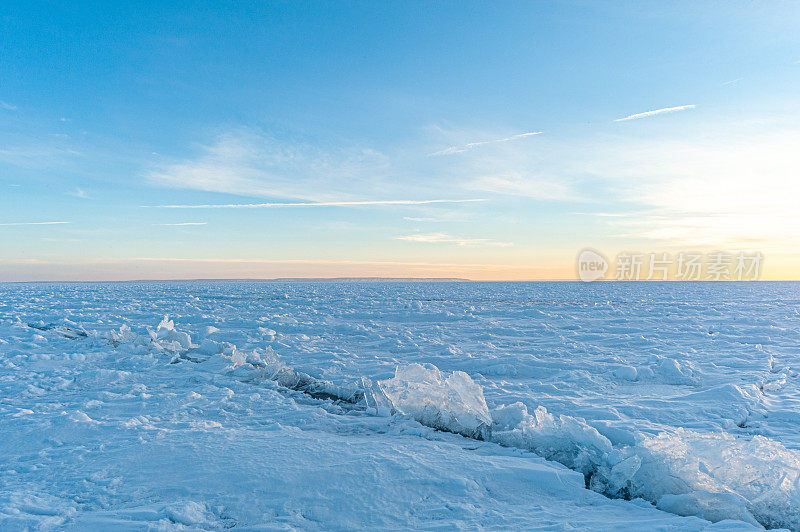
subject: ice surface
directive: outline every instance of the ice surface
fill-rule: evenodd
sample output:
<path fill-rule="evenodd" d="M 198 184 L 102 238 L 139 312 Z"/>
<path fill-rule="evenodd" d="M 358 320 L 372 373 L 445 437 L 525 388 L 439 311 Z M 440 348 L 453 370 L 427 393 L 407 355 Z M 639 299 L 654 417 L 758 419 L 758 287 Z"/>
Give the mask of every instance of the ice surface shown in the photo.
<path fill-rule="evenodd" d="M 2 285 L 0 289 L 0 429 L 6 437 L 0 445 L 0 519 L 0 528 L 80 526 L 87 528 L 131 526 L 218 528 L 230 526 L 358 527 L 420 528 L 442 520 L 452 527 L 494 526 L 524 528 L 536 525 L 601 529 L 706 528 L 712 520 L 725 530 L 754 523 L 798 529 L 798 449 L 800 445 L 800 394 L 797 355 L 800 297 L 797 285 L 776 283 L 708 287 L 553 284 L 444 284 L 308 285 L 200 283 Z M 276 464 L 297 476 L 293 481 L 275 471 Z M 435 431 L 427 426 L 485 440 L 481 441 Z M 253 498 L 267 484 L 275 487 Z"/>
<path fill-rule="evenodd" d="M 5 436 L 0 445 L 0 529 L 154 529 L 165 530 L 247 528 L 351 529 L 457 528 L 561 526 L 610 530 L 620 523 L 671 530 L 704 530 L 709 522 L 665 513 L 650 506 L 631 505 L 585 490 L 582 475 L 530 455 L 522 456 L 482 441 L 465 446 L 461 436 L 421 432 L 417 422 L 340 412 L 330 399 L 314 401 L 307 392 L 292 396 L 283 385 L 324 388 L 324 381 L 306 382 L 310 377 L 285 365 L 271 348 L 242 351 L 226 341 L 196 344 L 166 319 L 156 329 L 120 327 L 76 345 L 71 338 L 36 340 L 28 329 L 12 333 L 0 322 L 5 341 L 0 376 L 0 429 Z M 480 389 L 465 374 L 426 383 L 444 386 L 454 407 L 464 401 L 470 407 L 452 410 L 463 424 L 462 412 L 476 410 L 482 423 L 490 420 L 486 406 L 473 402 Z M 54 344 L 57 350 L 78 347 L 86 356 L 53 363 L 46 357 Z M 421 382 L 437 372 L 422 367 L 423 371 L 400 373 Z"/>

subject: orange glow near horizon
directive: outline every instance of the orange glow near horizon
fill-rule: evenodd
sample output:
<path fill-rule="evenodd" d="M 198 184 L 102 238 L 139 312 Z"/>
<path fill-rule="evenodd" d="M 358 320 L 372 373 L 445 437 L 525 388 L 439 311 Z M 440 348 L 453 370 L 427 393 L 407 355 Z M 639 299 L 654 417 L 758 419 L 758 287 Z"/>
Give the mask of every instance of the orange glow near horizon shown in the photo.
<path fill-rule="evenodd" d="M 320 261 L 300 260 L 294 261 L 183 259 L 142 259 L 72 263 L 54 263 L 42 261 L 24 261 L 0 263 L 0 281 L 113 281 L 146 280 L 225 279 L 322 278 L 360 278 L 373 277 L 396 278 L 460 278 L 479 281 L 517 281 L 578 280 L 575 257 L 565 257 L 541 262 L 535 265 L 511 264 L 445 264 L 441 263 L 377 261 L 371 262 L 349 261 Z M 800 255 L 783 254 L 764 257 L 759 280 L 800 280 Z M 614 280 L 615 272 L 613 262 L 605 278 Z"/>

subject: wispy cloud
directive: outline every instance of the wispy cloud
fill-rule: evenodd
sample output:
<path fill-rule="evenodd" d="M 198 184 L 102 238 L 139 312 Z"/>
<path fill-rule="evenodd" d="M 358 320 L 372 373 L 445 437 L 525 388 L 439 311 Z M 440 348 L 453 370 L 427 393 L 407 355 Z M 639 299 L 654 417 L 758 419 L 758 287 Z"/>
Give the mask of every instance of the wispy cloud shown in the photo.
<path fill-rule="evenodd" d="M 627 217 L 633 215 L 630 213 L 618 213 L 596 212 L 574 212 L 573 215 L 578 215 L 593 216 L 610 218 Z"/>
<path fill-rule="evenodd" d="M 16 222 L 0 223 L 0 226 L 19 226 L 40 225 L 52 225 L 69 224 L 72 222 L 64 221 L 45 221 L 41 222 Z"/>
<path fill-rule="evenodd" d="M 68 165 L 74 164 L 77 159 L 85 157 L 84 154 L 75 150 L 61 147 L 50 144 L 29 144 L 31 145 L 11 146 L 0 149 L 0 163 L 4 163 L 25 168 L 58 168 L 63 171 Z"/>
<path fill-rule="evenodd" d="M 720 86 L 724 86 L 731 85 L 743 80 L 745 78 L 740 78 L 742 77 L 734 79 L 721 83 Z"/>
<path fill-rule="evenodd" d="M 541 131 L 537 131 L 533 132 L 527 132 L 497 139 L 467 143 L 459 146 L 452 146 L 430 154 L 430 156 L 435 156 L 446 155 L 465 152 L 473 148 L 490 144 L 503 143 L 516 140 L 527 137 L 541 134 Z"/>
<path fill-rule="evenodd" d="M 207 263 L 230 264 L 323 265 L 413 266 L 485 268 L 493 270 L 498 269 L 516 269 L 521 268 L 516 265 L 497 263 L 473 263 L 377 260 L 373 261 L 351 260 L 297 259 L 226 258 L 165 257 L 125 257 L 121 258 L 93 258 L 71 262 L 65 262 L 56 260 L 32 258 L 22 259 L 6 259 L 0 258 L 0 264 L 50 264 L 54 265 L 73 264 L 81 265 L 149 262 L 178 263 Z"/>
<path fill-rule="evenodd" d="M 224 193 L 266 199 L 228 200 L 232 205 L 164 206 L 178 208 L 277 208 L 321 206 L 396 205 L 412 205 L 434 207 L 438 203 L 470 205 L 469 201 L 449 199 L 447 191 L 471 189 L 478 198 L 488 198 L 487 194 L 520 195 L 543 199 L 562 198 L 570 195 L 568 179 L 562 179 L 557 183 L 547 178 L 537 164 L 542 155 L 541 150 L 531 150 L 527 143 L 512 141 L 540 133 L 528 132 L 506 137 L 494 131 L 468 129 L 449 130 L 430 126 L 432 137 L 411 145 L 397 147 L 383 152 L 360 145 L 318 147 L 278 138 L 251 129 L 239 128 L 220 135 L 207 144 L 199 147 L 197 154 L 186 159 L 161 162 L 145 176 L 154 185 Z M 425 146 L 459 145 L 468 152 L 456 158 L 428 156 Z M 404 198 L 446 198 L 433 201 L 409 201 Z M 468 138 L 496 139 L 491 141 L 464 143 Z M 430 211 L 422 215 L 437 216 L 441 213 Z M 484 146 L 480 149 L 469 150 L 475 146 Z"/>
<path fill-rule="evenodd" d="M 433 217 L 403 217 L 403 220 L 414 222 L 429 223 L 433 223 L 446 222 L 453 221 L 448 219 Z"/>
<path fill-rule="evenodd" d="M 80 188 L 76 188 L 74 192 L 70 193 L 69 195 L 79 198 L 84 199 L 90 199 L 89 196 L 86 191 Z"/>
<path fill-rule="evenodd" d="M 653 116 L 687 110 L 695 108 L 697 105 L 691 104 L 692 105 L 687 105 L 672 107 L 658 109 L 635 114 L 614 120 L 614 122 L 619 122 L 647 118 Z"/>
<path fill-rule="evenodd" d="M 132 257 L 119 259 L 95 259 L 89 262 L 180 262 L 215 263 L 289 264 L 287 265 L 301 264 L 364 265 L 393 265 L 416 266 L 469 266 L 495 268 L 514 268 L 518 266 L 495 263 L 451 263 L 408 261 L 382 260 L 371 261 L 353 260 L 300 259 L 271 259 L 249 258 L 193 258 L 171 257 Z"/>
<path fill-rule="evenodd" d="M 15 110 L 18 108 L 17 107 L 7 102 L 0 100 L 0 107 L 1 109 L 10 110 Z"/>
<path fill-rule="evenodd" d="M 571 193 L 569 186 L 562 182 L 557 182 L 551 179 L 541 178 L 534 176 L 526 175 L 516 172 L 509 172 L 505 175 L 485 175 L 477 178 L 465 184 L 465 187 L 479 192 L 542 199 L 563 199 L 569 197 Z"/>
<path fill-rule="evenodd" d="M 378 151 L 358 146 L 350 146 L 325 150 L 301 141 L 280 139 L 252 130 L 241 128 L 220 135 L 207 145 L 200 146 L 198 155 L 181 160 L 158 164 L 146 177 L 154 185 L 256 197 L 281 198 L 293 201 L 321 202 L 342 199 L 354 199 L 365 190 L 378 190 L 385 193 L 396 185 L 398 177 L 389 171 L 389 159 Z"/>
<path fill-rule="evenodd" d="M 404 216 L 401 219 L 408 222 L 427 223 L 462 223 L 474 221 L 474 217 L 464 210 L 458 209 L 448 209 L 435 206 L 432 208 L 419 208 L 417 213 Z"/>
<path fill-rule="evenodd" d="M 572 186 L 577 177 L 560 171 L 565 161 L 573 160 L 575 155 L 553 159 L 550 153 L 561 145 L 556 138 L 540 134 L 534 142 L 508 142 L 521 136 L 504 137 L 496 131 L 479 129 L 449 128 L 433 125 L 427 128 L 429 136 L 428 145 L 442 146 L 446 145 L 465 146 L 463 140 L 476 138 L 499 139 L 495 142 L 488 142 L 480 149 L 469 150 L 455 157 L 425 157 L 418 165 L 425 171 L 419 173 L 429 183 L 452 190 L 470 190 L 480 197 L 508 196 L 541 200 L 562 200 L 575 198 L 581 193 Z M 531 132 L 520 135 L 532 135 L 539 132 Z"/>
<path fill-rule="evenodd" d="M 179 223 L 166 223 L 152 224 L 155 226 L 202 226 L 207 225 L 207 222 L 181 222 Z"/>
<path fill-rule="evenodd" d="M 422 233 L 397 237 L 398 240 L 421 243 L 435 244 L 439 243 L 454 244 L 460 246 L 480 246 L 503 247 L 509 247 L 515 244 L 508 242 L 500 242 L 482 238 L 468 238 L 454 237 L 446 233 Z"/>
<path fill-rule="evenodd" d="M 461 203 L 482 202 L 488 200 L 481 198 L 474 199 L 442 199 L 420 200 L 384 200 L 362 201 L 340 201 L 318 202 L 274 203 L 238 204 L 216 204 L 194 205 L 144 205 L 140 207 L 149 208 L 166 208 L 189 209 L 209 209 L 220 208 L 224 209 L 247 208 L 273 208 L 296 207 L 317 207 L 340 206 L 346 207 L 353 206 L 373 206 L 396 205 L 421 205 L 443 203 Z"/>

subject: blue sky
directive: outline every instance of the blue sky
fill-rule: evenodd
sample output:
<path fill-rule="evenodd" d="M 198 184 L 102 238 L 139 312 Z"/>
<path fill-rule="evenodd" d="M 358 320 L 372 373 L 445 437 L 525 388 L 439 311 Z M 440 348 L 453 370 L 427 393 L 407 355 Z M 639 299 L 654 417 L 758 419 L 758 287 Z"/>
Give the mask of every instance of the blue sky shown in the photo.
<path fill-rule="evenodd" d="M 800 225 L 796 212 L 800 100 L 800 7 L 797 3 L 709 2 L 474 2 L 139 3 L 135 4 L 6 2 L 0 14 L 0 280 L 316 276 L 460 276 L 491 279 L 572 278 L 576 254 L 587 245 L 604 252 L 761 249 L 768 258 L 766 277 L 798 278 Z M 200 205 L 240 205 L 317 203 L 318 205 L 207 208 Z"/>

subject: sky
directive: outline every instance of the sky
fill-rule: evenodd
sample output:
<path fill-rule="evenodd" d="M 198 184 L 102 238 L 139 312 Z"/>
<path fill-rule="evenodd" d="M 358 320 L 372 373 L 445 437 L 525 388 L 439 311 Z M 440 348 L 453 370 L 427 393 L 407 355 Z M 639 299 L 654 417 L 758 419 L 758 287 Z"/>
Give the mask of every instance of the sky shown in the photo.
<path fill-rule="evenodd" d="M 793 2 L 235 2 L 10 2 L 0 4 L 0 281 L 314 277 L 458 277 L 502 280 L 575 278 L 577 254 L 588 247 L 612 259 L 620 253 L 761 252 L 763 279 L 800 279 L 800 89 L 800 3 Z"/>

